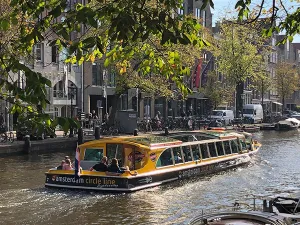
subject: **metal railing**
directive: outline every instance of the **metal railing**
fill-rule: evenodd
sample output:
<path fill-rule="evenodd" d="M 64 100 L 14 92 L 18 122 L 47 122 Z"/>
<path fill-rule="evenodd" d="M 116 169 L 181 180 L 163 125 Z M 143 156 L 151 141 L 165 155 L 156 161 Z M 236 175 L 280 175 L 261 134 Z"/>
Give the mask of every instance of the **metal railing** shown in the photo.
<path fill-rule="evenodd" d="M 71 95 L 68 94 L 68 95 L 64 92 L 66 91 L 60 90 L 53 90 L 53 97 L 54 99 L 65 100 L 71 100 Z M 77 96 L 75 95 L 72 96 L 74 101 L 76 101 Z"/>

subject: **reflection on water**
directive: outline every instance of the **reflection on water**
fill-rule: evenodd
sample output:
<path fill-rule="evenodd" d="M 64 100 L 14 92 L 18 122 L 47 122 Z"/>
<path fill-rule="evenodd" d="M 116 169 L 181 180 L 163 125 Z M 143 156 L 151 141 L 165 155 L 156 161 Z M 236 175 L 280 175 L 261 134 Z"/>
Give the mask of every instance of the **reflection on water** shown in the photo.
<path fill-rule="evenodd" d="M 202 210 L 207 213 L 232 208 L 233 204 L 237 199 L 248 204 L 252 204 L 253 196 L 270 197 L 279 194 L 287 194 L 297 192 L 300 187 L 299 183 L 300 155 L 299 135 L 298 131 L 284 132 L 266 131 L 257 133 L 254 136 L 263 143 L 262 149 L 249 165 L 206 177 L 180 181 L 157 187 L 129 194 L 106 194 L 94 192 L 47 189 L 43 187 L 44 181 L 44 172 L 49 168 L 58 165 L 61 159 L 67 154 L 74 158 L 73 152 L 61 153 L 56 153 L 28 156 L 13 156 L 0 159 L 0 190 L 0 224 L 75 224 L 99 224 L 103 225 L 110 224 L 184 224 L 195 215 L 200 214 Z"/>

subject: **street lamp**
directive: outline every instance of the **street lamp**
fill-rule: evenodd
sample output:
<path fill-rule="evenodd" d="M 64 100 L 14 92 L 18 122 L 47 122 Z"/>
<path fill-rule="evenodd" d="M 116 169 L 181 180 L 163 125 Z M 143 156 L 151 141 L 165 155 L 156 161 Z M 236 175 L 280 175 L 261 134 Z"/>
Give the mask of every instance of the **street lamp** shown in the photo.
<path fill-rule="evenodd" d="M 68 94 L 69 92 L 69 97 L 71 100 L 71 118 L 73 118 L 73 99 L 76 94 L 77 94 L 76 91 L 77 93 L 77 88 L 73 86 L 69 86 L 68 89 L 69 89 Z M 73 127 L 71 125 L 70 128 L 70 132 L 69 137 L 74 137 L 73 131 Z"/>

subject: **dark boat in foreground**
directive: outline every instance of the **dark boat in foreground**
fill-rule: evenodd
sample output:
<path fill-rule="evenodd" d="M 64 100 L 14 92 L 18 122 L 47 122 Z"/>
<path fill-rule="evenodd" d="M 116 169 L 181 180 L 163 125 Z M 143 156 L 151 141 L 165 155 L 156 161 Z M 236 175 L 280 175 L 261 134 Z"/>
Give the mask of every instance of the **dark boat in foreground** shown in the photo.
<path fill-rule="evenodd" d="M 271 200 L 268 205 L 266 200 L 263 201 L 263 207 L 262 211 L 254 211 L 242 212 L 232 211 L 201 215 L 194 218 L 187 224 L 192 225 L 230 225 L 245 225 L 249 224 L 254 225 L 263 225 L 267 224 L 274 225 L 300 225 L 300 198 L 294 198 L 278 197 Z"/>

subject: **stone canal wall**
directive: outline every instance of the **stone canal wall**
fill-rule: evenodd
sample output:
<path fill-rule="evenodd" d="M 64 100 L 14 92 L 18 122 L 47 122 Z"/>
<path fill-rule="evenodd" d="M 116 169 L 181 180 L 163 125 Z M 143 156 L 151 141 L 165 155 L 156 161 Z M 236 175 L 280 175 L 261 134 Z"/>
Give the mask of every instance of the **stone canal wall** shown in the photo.
<path fill-rule="evenodd" d="M 59 151 L 67 151 L 72 149 L 76 150 L 75 149 L 77 145 L 77 138 L 73 137 L 75 138 L 58 138 L 42 140 L 35 141 L 31 141 L 29 149 L 24 141 L 16 141 L 13 143 L 8 143 L 10 142 L 0 144 L 0 156 L 8 155 L 13 154 L 18 154 L 23 153 L 27 154 L 37 152 L 41 153 Z"/>

